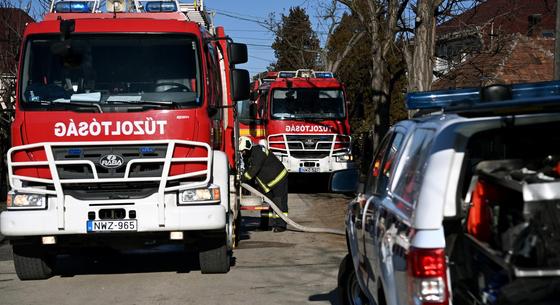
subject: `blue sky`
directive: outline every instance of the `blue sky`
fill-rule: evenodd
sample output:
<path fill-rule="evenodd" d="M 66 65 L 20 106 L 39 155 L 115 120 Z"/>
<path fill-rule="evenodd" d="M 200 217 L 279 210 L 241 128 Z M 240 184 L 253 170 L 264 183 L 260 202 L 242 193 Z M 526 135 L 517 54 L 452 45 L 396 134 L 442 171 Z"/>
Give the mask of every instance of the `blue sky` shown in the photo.
<path fill-rule="evenodd" d="M 234 39 L 234 41 L 248 44 L 249 54 L 249 62 L 238 67 L 248 69 L 251 75 L 264 71 L 269 64 L 275 61 L 274 53 L 270 46 L 274 40 L 275 36 L 272 32 L 268 31 L 258 23 L 267 20 L 270 13 L 275 13 L 278 19 L 283 14 L 288 14 L 290 7 L 300 6 L 305 8 L 312 21 L 316 30 L 322 33 L 316 17 L 318 13 L 317 4 L 320 0 L 203 0 L 207 10 L 215 12 L 214 19 L 215 25 L 220 25 L 224 26 L 227 34 Z M 39 4 L 40 0 L 23 0 L 23 2 L 31 1 L 35 7 Z M 181 2 L 190 2 L 195 0 L 178 0 Z M 49 0 L 42 0 L 49 2 Z"/>
<path fill-rule="evenodd" d="M 316 27 L 319 27 L 316 20 L 317 10 L 316 1 L 310 0 L 204 0 L 206 8 L 215 12 L 214 21 L 215 25 L 221 25 L 225 27 L 226 32 L 234 41 L 248 44 L 249 54 L 249 62 L 238 67 L 248 69 L 251 75 L 264 71 L 269 64 L 275 61 L 274 53 L 270 46 L 276 36 L 254 21 L 260 21 L 267 20 L 270 13 L 275 13 L 278 19 L 282 13 L 287 15 L 290 7 L 299 6 L 305 8 Z"/>

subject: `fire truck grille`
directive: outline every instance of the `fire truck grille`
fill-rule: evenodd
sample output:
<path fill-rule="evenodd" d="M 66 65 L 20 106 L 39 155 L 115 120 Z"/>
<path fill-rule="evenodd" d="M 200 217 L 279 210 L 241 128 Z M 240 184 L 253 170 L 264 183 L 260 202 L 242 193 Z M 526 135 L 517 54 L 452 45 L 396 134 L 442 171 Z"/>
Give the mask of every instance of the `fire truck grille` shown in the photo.
<path fill-rule="evenodd" d="M 167 149 L 167 145 L 158 144 L 156 145 L 130 145 L 69 147 L 53 147 L 53 154 L 56 161 L 62 161 L 87 160 L 93 162 L 99 178 L 124 178 L 127 163 L 131 160 L 136 159 L 147 160 L 145 159 L 165 158 Z M 86 164 L 65 164 L 56 166 L 60 179 L 92 179 L 94 178 L 91 166 Z M 163 166 L 163 162 L 154 162 L 152 163 L 135 163 L 131 165 L 129 178 L 149 177 L 161 177 Z"/>
<path fill-rule="evenodd" d="M 123 199 L 139 199 L 147 197 L 157 192 L 159 186 L 159 182 L 137 182 L 133 183 L 96 183 L 72 184 L 65 186 L 64 193 L 80 200 L 100 200 Z"/>
<path fill-rule="evenodd" d="M 286 135 L 286 139 L 288 143 L 290 150 L 296 149 L 299 150 L 330 150 L 333 140 L 333 135 Z"/>
<path fill-rule="evenodd" d="M 305 151 L 293 151 L 290 153 L 292 157 L 299 159 L 321 159 L 326 157 L 329 156 L 329 152 L 306 151 Z"/>
<path fill-rule="evenodd" d="M 287 147 L 291 156 L 300 159 L 321 159 L 329 156 L 331 152 L 336 153 L 341 149 L 341 145 L 345 147 L 350 145 L 345 145 L 337 142 L 333 143 L 335 140 L 340 142 L 340 137 L 330 134 L 318 134 L 314 135 L 286 135 Z M 287 153 L 286 151 L 282 150 L 281 153 Z M 274 145 L 271 149 L 275 149 Z"/>

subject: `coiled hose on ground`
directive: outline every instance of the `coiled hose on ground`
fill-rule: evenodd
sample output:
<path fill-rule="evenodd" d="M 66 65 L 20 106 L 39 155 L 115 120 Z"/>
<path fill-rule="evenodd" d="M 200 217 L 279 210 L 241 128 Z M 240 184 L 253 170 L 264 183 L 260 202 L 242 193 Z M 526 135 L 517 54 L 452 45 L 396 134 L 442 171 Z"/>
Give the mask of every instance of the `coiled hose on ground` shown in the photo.
<path fill-rule="evenodd" d="M 316 228 L 303 226 L 295 222 L 289 218 L 285 215 L 283 213 L 279 207 L 275 205 L 273 201 L 248 184 L 242 183 L 241 186 L 250 192 L 254 195 L 261 197 L 265 200 L 265 202 L 269 204 L 276 214 L 288 224 L 298 231 L 304 232 L 315 233 L 324 233 L 340 235 L 345 235 L 345 231 L 341 230 L 326 228 Z"/>

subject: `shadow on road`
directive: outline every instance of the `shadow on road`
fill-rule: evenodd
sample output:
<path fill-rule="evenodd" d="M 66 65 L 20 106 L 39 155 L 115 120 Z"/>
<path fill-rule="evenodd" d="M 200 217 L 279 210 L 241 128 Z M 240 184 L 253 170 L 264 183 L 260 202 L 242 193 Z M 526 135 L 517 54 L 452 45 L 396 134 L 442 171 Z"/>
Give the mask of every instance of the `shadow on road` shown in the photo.
<path fill-rule="evenodd" d="M 57 257 L 55 267 L 56 273 L 64 277 L 86 274 L 109 274 L 130 273 L 171 272 L 186 273 L 196 270 L 200 270 L 197 252 L 187 252 L 182 245 L 167 245 L 152 249 L 130 250 L 121 252 L 109 250 L 90 250 L 93 252 L 86 252 L 74 253 L 71 255 L 62 255 Z"/>
<path fill-rule="evenodd" d="M 339 296 L 339 292 L 337 288 L 333 289 L 333 290 L 326 294 L 318 294 L 312 295 L 307 299 L 311 302 L 325 301 L 329 301 L 331 305 L 341 305 Z"/>
<path fill-rule="evenodd" d="M 330 174 L 289 174 L 289 193 L 300 193 L 305 194 L 322 193 L 329 192 Z"/>

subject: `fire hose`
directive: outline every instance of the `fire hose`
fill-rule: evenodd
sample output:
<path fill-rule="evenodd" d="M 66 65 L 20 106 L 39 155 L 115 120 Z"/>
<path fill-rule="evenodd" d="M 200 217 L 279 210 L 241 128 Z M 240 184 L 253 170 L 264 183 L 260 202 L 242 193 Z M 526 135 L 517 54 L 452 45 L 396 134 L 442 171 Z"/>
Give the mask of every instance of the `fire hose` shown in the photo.
<path fill-rule="evenodd" d="M 266 203 L 268 203 L 275 213 L 288 224 L 294 228 L 297 231 L 312 233 L 323 233 L 341 235 L 345 235 L 345 231 L 341 230 L 326 228 L 319 228 L 309 227 L 303 226 L 295 222 L 286 216 L 281 210 L 274 202 L 254 188 L 248 184 L 242 183 L 241 186 L 250 192 L 254 195 L 258 196 L 263 198 Z"/>

